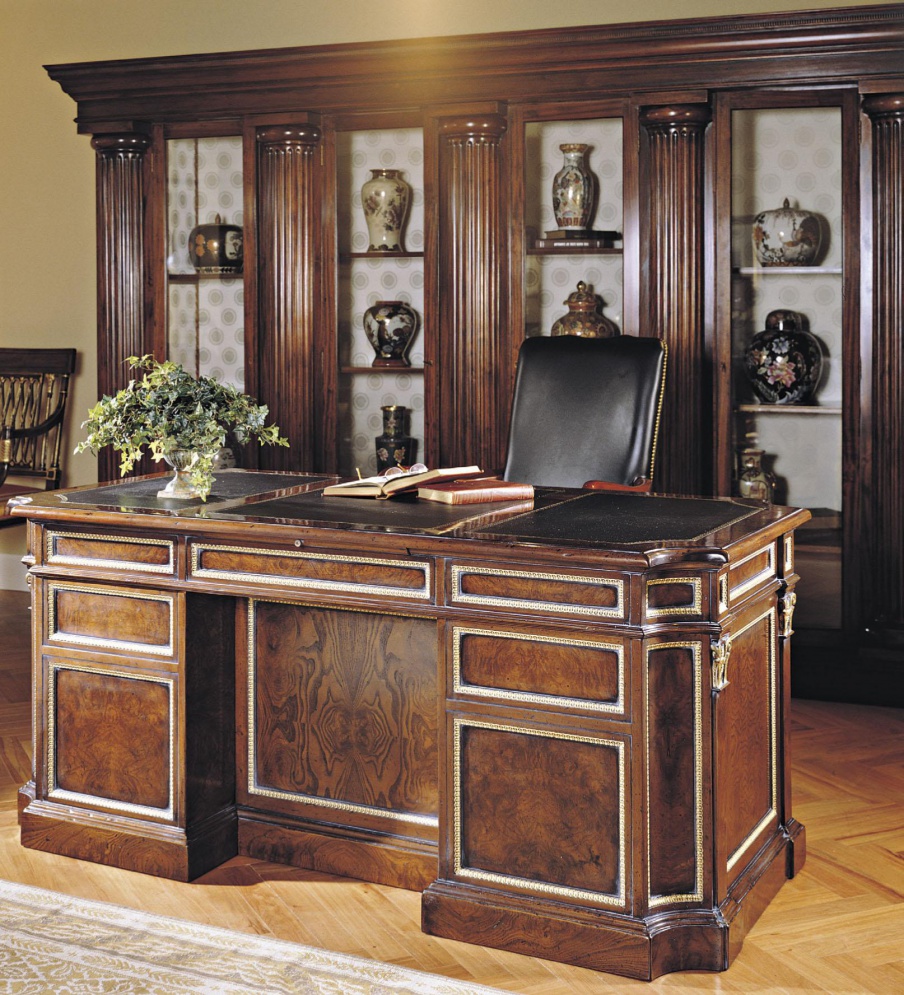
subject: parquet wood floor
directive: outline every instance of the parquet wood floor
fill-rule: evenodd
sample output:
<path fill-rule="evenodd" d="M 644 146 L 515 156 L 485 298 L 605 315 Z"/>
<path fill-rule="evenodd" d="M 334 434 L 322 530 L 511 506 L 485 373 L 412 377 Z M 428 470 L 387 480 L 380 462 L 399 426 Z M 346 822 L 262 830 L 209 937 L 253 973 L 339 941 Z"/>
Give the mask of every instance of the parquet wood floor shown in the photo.
<path fill-rule="evenodd" d="M 808 856 L 802 874 L 786 883 L 747 938 L 731 969 L 723 974 L 681 973 L 647 984 L 421 934 L 418 894 L 241 858 L 232 860 L 192 884 L 182 884 L 21 848 L 18 841 L 16 791 L 30 774 L 29 622 L 26 594 L 0 591 L 0 873 L 5 878 L 80 896 L 377 959 L 527 995 L 607 995 L 611 993 L 814 993 L 891 995 L 904 992 L 904 710 L 795 700 L 792 704 L 794 812 L 807 828 Z"/>

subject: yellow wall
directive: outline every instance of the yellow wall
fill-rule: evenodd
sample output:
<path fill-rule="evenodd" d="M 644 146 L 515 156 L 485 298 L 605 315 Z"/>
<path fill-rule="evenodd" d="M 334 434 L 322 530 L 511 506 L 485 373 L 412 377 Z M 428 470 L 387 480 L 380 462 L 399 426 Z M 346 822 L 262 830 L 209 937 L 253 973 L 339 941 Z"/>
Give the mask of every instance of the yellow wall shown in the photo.
<path fill-rule="evenodd" d="M 857 0 L 799 3 L 776 0 L 690 0 L 678 6 L 671 0 L 650 0 L 631 8 L 616 0 L 572 0 L 566 5 L 543 0 L 216 0 L 0 0 L 0 222 L 0 346 L 75 345 L 81 360 L 72 398 L 68 451 L 79 436 L 78 425 L 96 399 L 94 161 L 88 138 L 77 135 L 73 120 L 76 105 L 45 75 L 44 64 L 413 37 L 436 36 L 670 18 L 678 10 L 685 17 L 855 6 Z M 24 528 L 0 531 L 0 587 L 20 587 L 18 559 L 24 552 Z M 96 462 L 89 456 L 68 457 L 66 484 L 92 483 L 96 478 Z"/>

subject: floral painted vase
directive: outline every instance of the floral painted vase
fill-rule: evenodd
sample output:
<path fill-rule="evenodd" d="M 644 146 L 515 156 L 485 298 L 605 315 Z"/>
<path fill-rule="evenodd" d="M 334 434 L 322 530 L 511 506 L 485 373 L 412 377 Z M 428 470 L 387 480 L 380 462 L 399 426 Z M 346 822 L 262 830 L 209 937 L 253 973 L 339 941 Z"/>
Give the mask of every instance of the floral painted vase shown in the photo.
<path fill-rule="evenodd" d="M 752 235 L 755 255 L 760 265 L 766 267 L 782 266 L 787 267 L 814 265 L 817 257 L 821 241 L 821 231 L 819 219 L 809 212 L 790 208 L 790 201 L 786 197 L 782 208 L 762 212 L 754 218 Z"/>
<path fill-rule="evenodd" d="M 589 146 L 585 144 L 561 144 L 559 147 L 564 156 L 564 163 L 553 179 L 552 194 L 554 214 L 560 229 L 584 230 L 589 227 L 593 206 L 594 183 L 592 175 L 585 165 L 585 154 Z"/>
<path fill-rule="evenodd" d="M 745 372 L 759 398 L 769 404 L 793 404 L 804 403 L 810 399 L 819 383 L 823 362 L 822 350 L 816 337 L 799 327 L 799 318 L 793 311 L 775 310 L 767 315 L 765 329 L 754 336 L 745 354 Z"/>
<path fill-rule="evenodd" d="M 243 268 L 243 230 L 241 226 L 224 223 L 218 213 L 214 222 L 199 225 L 192 229 L 189 238 L 189 253 L 191 262 L 197 271 L 201 273 L 228 275 L 241 273 Z"/>
<path fill-rule="evenodd" d="M 553 323 L 551 330 L 551 336 L 570 335 L 585 337 L 610 337 L 620 334 L 617 326 L 599 311 L 600 301 L 584 281 L 579 281 L 576 289 L 564 302 L 569 309 L 567 313 Z"/>
<path fill-rule="evenodd" d="M 381 408 L 383 424 L 382 434 L 375 438 L 377 466 L 377 472 L 381 473 L 393 466 L 411 466 L 416 459 L 417 440 L 406 434 L 406 427 L 408 408 L 400 405 L 388 405 Z"/>
<path fill-rule="evenodd" d="M 399 169 L 371 169 L 372 177 L 361 187 L 362 206 L 369 233 L 369 251 L 402 252 L 401 232 L 407 214 L 411 189 L 408 183 L 402 178 Z"/>
<path fill-rule="evenodd" d="M 418 327 L 418 315 L 410 305 L 401 301 L 379 301 L 365 311 L 363 321 L 366 334 L 377 355 L 371 365 L 378 367 L 406 367 L 410 365 L 406 354 Z"/>

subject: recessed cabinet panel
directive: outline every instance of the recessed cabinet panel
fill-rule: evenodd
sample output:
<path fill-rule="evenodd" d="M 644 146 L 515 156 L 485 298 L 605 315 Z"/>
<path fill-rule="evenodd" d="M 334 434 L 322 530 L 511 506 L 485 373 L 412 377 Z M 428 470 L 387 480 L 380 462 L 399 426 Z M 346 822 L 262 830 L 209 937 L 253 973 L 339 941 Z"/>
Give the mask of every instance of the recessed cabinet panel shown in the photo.
<path fill-rule="evenodd" d="M 242 139 L 238 137 L 174 140 L 167 141 L 167 203 L 168 357 L 195 375 L 206 375 L 244 389 L 244 328 Z M 210 242 L 222 237 L 221 268 L 215 264 Z M 225 226 L 218 231 L 199 227 L 217 224 Z"/>
<path fill-rule="evenodd" d="M 839 627 L 841 617 L 842 427 L 844 310 L 841 112 L 840 107 L 766 107 L 733 111 L 731 118 L 732 152 L 732 356 L 735 492 L 744 495 L 743 450 L 761 450 L 760 465 L 775 478 L 774 499 L 777 503 L 811 508 L 814 518 L 798 535 L 798 567 L 801 577 L 798 625 Z M 819 598 L 811 596 L 809 585 L 820 574 Z"/>
<path fill-rule="evenodd" d="M 525 336 L 548 335 L 555 321 L 569 312 L 565 301 L 581 281 L 598 297 L 599 310 L 619 331 L 623 331 L 623 265 L 620 239 L 592 237 L 594 232 L 623 233 L 623 168 L 622 164 L 623 124 L 620 118 L 593 120 L 531 122 L 525 127 Z M 578 159 L 590 174 L 592 206 L 586 224 L 587 234 L 574 233 L 571 239 L 556 238 L 561 229 L 555 214 L 553 188 L 556 177 L 566 162 L 562 146 L 587 146 Z"/>
<path fill-rule="evenodd" d="M 423 138 L 421 129 L 402 129 L 344 132 L 337 135 L 337 213 L 340 262 L 338 276 L 339 472 L 352 476 L 358 468 L 365 476 L 377 472 L 376 439 L 383 431 L 382 407 L 391 406 L 405 407 L 400 436 L 417 441 L 413 459 L 423 458 L 424 420 L 424 341 L 430 330 L 424 311 L 424 201 Z M 368 336 L 366 322 L 374 327 L 367 310 L 379 307 L 384 302 L 401 302 L 414 312 L 415 331 L 398 365 L 379 365 L 386 357 L 381 357 Z M 374 178 L 374 171 L 395 171 L 408 190 L 406 207 L 399 211 L 391 206 L 377 223 L 384 237 L 397 212 L 402 220 L 399 242 L 373 240 L 365 216 L 365 201 L 387 205 L 385 192 L 363 192 L 364 184 Z M 408 319 L 390 315 L 386 320 L 393 329 Z M 412 462 L 411 445 L 407 446 L 402 462 Z M 385 244 L 398 244 L 398 249 L 379 247 Z"/>

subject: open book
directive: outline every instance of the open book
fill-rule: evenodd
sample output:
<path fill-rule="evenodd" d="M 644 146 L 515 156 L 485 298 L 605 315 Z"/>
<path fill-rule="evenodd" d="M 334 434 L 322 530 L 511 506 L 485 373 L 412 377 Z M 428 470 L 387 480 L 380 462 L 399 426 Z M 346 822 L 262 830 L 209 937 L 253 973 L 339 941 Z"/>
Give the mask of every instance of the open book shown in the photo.
<path fill-rule="evenodd" d="M 363 497 L 368 498 L 386 499 L 396 494 L 416 491 L 419 486 L 434 482 L 455 480 L 481 476 L 483 472 L 478 466 L 469 466 L 399 473 L 391 476 L 379 475 L 328 486 L 322 490 L 323 496 Z"/>

